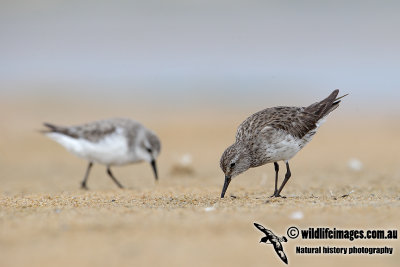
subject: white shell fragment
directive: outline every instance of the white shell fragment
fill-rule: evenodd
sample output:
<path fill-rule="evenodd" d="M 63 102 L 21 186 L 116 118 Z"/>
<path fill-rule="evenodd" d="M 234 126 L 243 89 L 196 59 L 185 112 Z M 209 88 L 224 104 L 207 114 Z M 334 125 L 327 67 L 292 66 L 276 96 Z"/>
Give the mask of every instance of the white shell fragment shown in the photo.
<path fill-rule="evenodd" d="M 207 207 L 204 209 L 206 212 L 210 212 L 215 210 L 215 207 Z"/>
<path fill-rule="evenodd" d="M 297 211 L 292 213 L 291 212 L 290 218 L 294 220 L 300 220 L 304 218 L 304 216 L 303 212 L 299 211 Z"/>
<path fill-rule="evenodd" d="M 356 171 L 361 171 L 363 167 L 363 165 L 361 161 L 355 158 L 353 158 L 348 161 L 348 166 L 351 170 Z"/>

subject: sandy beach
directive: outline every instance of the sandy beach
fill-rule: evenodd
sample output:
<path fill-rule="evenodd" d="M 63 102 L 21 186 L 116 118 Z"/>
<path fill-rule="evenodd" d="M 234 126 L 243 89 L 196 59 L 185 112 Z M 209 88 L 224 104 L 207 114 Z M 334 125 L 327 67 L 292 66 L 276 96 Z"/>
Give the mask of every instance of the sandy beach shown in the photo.
<path fill-rule="evenodd" d="M 232 112 L 192 110 L 188 112 L 160 111 L 143 114 L 134 109 L 123 107 L 113 111 L 96 106 L 88 109 L 83 105 L 67 113 L 50 113 L 40 105 L 2 104 L 0 126 L 0 238 L 0 266 L 245 266 L 284 266 L 270 245 L 258 244 L 262 234 L 253 226 L 253 222 L 258 222 L 282 236 L 291 225 L 305 230 L 309 227 L 326 227 L 348 229 L 397 229 L 400 216 L 399 180 L 400 176 L 400 128 L 395 119 L 352 120 L 339 111 L 332 115 L 311 142 L 291 161 L 292 177 L 282 193 L 288 198 L 272 199 L 274 176 L 273 164 L 252 169 L 233 180 L 224 200 L 219 198 L 224 178 L 219 166 L 219 159 L 224 149 L 233 142 L 236 126 L 251 113 L 251 109 Z M 162 141 L 162 151 L 159 160 L 160 182 L 155 184 L 150 166 L 145 163 L 114 168 L 114 173 L 128 189 L 119 190 L 106 175 L 104 166 L 95 165 L 88 182 L 89 191 L 80 190 L 79 186 L 86 167 L 86 162 L 69 154 L 60 146 L 39 133 L 43 121 L 73 124 L 106 117 L 111 115 L 135 117 L 157 133 Z M 400 244 L 398 240 L 357 240 L 353 241 L 289 239 L 284 248 L 290 264 L 297 266 L 350 266 L 355 264 L 366 266 L 398 266 Z M 394 248 L 394 255 L 300 255 L 295 252 L 296 246 L 388 246 Z M 190 157 L 189 172 L 181 171 L 181 157 Z M 351 159 L 358 161 L 362 166 L 348 166 Z M 280 182 L 284 175 L 281 171 Z"/>

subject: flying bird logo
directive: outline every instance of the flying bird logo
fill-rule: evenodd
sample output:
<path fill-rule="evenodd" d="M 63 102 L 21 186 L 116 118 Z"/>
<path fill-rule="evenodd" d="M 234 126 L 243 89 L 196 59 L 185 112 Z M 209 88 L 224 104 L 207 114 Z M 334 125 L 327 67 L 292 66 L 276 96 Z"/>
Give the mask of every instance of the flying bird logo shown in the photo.
<path fill-rule="evenodd" d="M 271 230 L 267 229 L 261 225 L 256 223 L 254 223 L 255 227 L 265 234 L 265 236 L 261 238 L 260 243 L 272 244 L 273 245 L 276 252 L 282 261 L 288 264 L 288 260 L 283 250 L 283 247 L 281 242 L 287 242 L 287 238 L 285 236 L 281 237 L 276 236 Z"/>

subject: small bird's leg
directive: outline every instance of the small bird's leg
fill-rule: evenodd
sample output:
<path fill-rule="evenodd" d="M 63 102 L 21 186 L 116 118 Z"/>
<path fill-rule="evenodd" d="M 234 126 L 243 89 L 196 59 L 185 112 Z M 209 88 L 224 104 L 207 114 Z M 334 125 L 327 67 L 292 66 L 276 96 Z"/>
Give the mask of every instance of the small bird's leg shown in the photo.
<path fill-rule="evenodd" d="M 120 183 L 113 175 L 109 166 L 107 168 L 107 172 L 111 179 L 116 183 L 118 187 L 122 189 L 123 188 L 125 188 Z"/>
<path fill-rule="evenodd" d="M 91 169 L 93 165 L 93 162 L 89 162 L 84 178 L 82 182 L 81 183 L 81 188 L 87 190 L 88 190 L 88 187 L 86 185 L 87 180 Z"/>
<path fill-rule="evenodd" d="M 285 185 L 288 181 L 291 176 L 291 172 L 290 170 L 288 161 L 286 161 L 286 165 L 287 171 L 285 175 L 285 178 L 281 185 L 279 189 L 274 196 L 277 197 L 281 197 L 280 194 Z"/>
<path fill-rule="evenodd" d="M 275 181 L 275 187 L 274 194 L 270 197 L 274 197 L 276 194 L 278 190 L 277 189 L 278 178 L 279 166 L 277 162 L 274 162 L 275 172 L 276 172 Z"/>

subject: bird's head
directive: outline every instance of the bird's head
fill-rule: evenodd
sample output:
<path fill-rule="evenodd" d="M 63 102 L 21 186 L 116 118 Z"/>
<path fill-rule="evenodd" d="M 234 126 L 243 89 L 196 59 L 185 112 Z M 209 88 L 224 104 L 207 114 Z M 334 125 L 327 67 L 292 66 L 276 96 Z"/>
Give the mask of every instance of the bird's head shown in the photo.
<path fill-rule="evenodd" d="M 261 238 L 260 242 L 258 243 L 262 243 L 263 241 L 263 243 L 267 243 L 268 239 L 266 235 L 265 237 Z"/>
<path fill-rule="evenodd" d="M 142 158 L 146 161 L 150 163 L 154 172 L 155 178 L 157 182 L 158 179 L 158 175 L 157 171 L 156 160 L 160 152 L 161 148 L 161 143 L 157 136 L 152 132 L 150 131 L 146 131 L 146 132 L 143 139 L 140 143 L 140 153 Z"/>
<path fill-rule="evenodd" d="M 226 149 L 222 155 L 220 162 L 220 166 L 225 175 L 225 181 L 223 189 L 221 194 L 221 198 L 223 198 L 231 180 L 238 175 L 249 169 L 251 165 L 251 158 L 245 146 L 241 142 L 237 142 L 232 145 Z"/>

